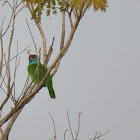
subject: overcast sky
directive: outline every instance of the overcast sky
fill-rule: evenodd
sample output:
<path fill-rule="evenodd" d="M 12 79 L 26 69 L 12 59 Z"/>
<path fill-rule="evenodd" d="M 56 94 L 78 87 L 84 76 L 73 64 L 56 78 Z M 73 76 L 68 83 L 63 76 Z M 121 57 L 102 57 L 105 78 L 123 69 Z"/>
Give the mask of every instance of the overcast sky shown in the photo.
<path fill-rule="evenodd" d="M 88 140 L 95 135 L 96 131 L 104 133 L 108 130 L 111 130 L 108 134 L 101 138 L 103 140 L 140 140 L 140 113 L 139 109 L 140 105 L 140 0 L 109 0 L 109 7 L 106 13 L 96 12 L 91 9 L 87 12 L 85 16 L 81 21 L 72 42 L 69 50 L 61 62 L 58 72 L 53 79 L 53 83 L 56 94 L 56 99 L 54 100 L 50 99 L 47 88 L 41 89 L 34 99 L 24 109 L 14 125 L 10 134 L 10 140 L 47 140 L 53 137 L 53 124 L 48 113 L 52 115 L 55 120 L 58 140 L 62 140 L 64 132 L 68 127 L 67 116 L 66 112 L 68 108 L 74 134 L 77 128 L 78 118 L 78 113 L 82 111 L 81 120 L 81 125 L 80 129 L 79 140 Z M 30 16 L 26 8 L 18 17 L 16 21 L 15 37 L 12 46 L 12 56 L 15 56 L 16 42 L 19 41 L 19 51 L 20 51 L 27 47 L 32 41 L 24 19 L 27 18 L 29 22 L 38 46 L 42 46 L 42 41 L 39 33 L 32 20 L 30 22 Z M 50 21 L 49 17 L 43 19 L 42 23 L 47 39 L 47 47 L 51 44 L 52 37 L 55 36 L 54 50 L 51 62 L 54 60 L 59 50 L 61 26 L 61 20 L 59 14 L 58 16 L 52 16 Z M 20 65 L 17 74 L 17 82 L 16 84 L 17 94 L 19 94 L 24 85 L 27 76 L 28 56 L 26 52 L 21 54 Z M 7 23 L 10 9 L 5 7 L 0 7 L 0 24 L 4 16 L 7 16 L 6 19 Z M 6 52 L 7 46 L 9 39 L 7 34 L 4 39 L 5 51 Z M 70 130 L 66 133 L 67 140 L 71 140 Z M 1 91 L 0 96 L 0 102 L 1 102 L 4 94 Z M 33 43 L 31 47 L 33 54 L 34 52 Z M 66 36 L 68 36 L 69 30 L 66 31 Z M 67 27 L 69 27 L 69 22 L 67 19 Z"/>

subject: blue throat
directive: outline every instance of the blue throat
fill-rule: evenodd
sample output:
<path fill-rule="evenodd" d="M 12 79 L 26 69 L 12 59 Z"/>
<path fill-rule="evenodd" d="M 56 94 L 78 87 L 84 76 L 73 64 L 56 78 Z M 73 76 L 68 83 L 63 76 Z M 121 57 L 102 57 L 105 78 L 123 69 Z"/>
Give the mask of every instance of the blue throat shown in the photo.
<path fill-rule="evenodd" d="M 34 59 L 36 60 L 32 61 L 29 60 L 29 65 L 37 64 L 37 58 Z"/>

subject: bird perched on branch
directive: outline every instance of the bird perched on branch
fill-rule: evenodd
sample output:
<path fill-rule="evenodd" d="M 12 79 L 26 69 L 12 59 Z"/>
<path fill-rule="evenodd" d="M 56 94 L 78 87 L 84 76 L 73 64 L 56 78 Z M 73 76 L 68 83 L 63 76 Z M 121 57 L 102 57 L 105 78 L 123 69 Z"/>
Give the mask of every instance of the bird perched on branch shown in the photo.
<path fill-rule="evenodd" d="M 32 79 L 33 79 L 37 66 L 37 62 L 38 60 L 36 55 L 29 55 L 29 62 L 28 69 L 28 73 L 31 78 Z M 38 70 L 34 79 L 34 83 L 38 84 L 44 77 L 47 72 L 47 68 L 43 65 L 40 63 L 39 66 Z M 52 78 L 50 74 L 45 81 L 45 86 L 47 86 L 49 93 L 49 94 L 51 98 L 55 98 L 55 94 L 52 83 Z"/>

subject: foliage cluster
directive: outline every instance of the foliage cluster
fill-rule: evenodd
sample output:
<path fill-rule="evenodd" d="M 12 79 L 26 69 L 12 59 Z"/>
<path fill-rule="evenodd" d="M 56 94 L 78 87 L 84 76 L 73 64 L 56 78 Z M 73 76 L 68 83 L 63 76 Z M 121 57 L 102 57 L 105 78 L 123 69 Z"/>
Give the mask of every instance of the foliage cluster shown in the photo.
<path fill-rule="evenodd" d="M 30 5 L 31 5 L 33 12 L 32 18 L 36 18 L 40 23 L 42 12 L 45 8 L 46 10 L 46 15 L 49 16 L 51 12 L 54 14 L 58 13 L 57 12 L 57 9 L 61 10 L 59 11 L 61 12 L 65 10 L 68 10 L 70 6 L 73 9 L 77 10 L 81 10 L 84 7 L 88 8 L 92 6 L 95 11 L 101 10 L 102 11 L 106 11 L 106 7 L 108 7 L 107 0 L 22 0 L 24 4 L 26 1 L 27 6 Z"/>

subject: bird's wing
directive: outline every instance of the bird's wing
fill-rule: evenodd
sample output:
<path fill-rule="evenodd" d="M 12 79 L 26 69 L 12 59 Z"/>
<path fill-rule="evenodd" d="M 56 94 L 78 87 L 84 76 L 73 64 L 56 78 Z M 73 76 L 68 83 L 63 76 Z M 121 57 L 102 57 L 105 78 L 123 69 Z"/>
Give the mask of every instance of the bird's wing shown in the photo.
<path fill-rule="evenodd" d="M 28 73 L 31 78 L 33 78 L 37 65 L 38 64 L 34 64 L 32 65 L 28 65 Z"/>

